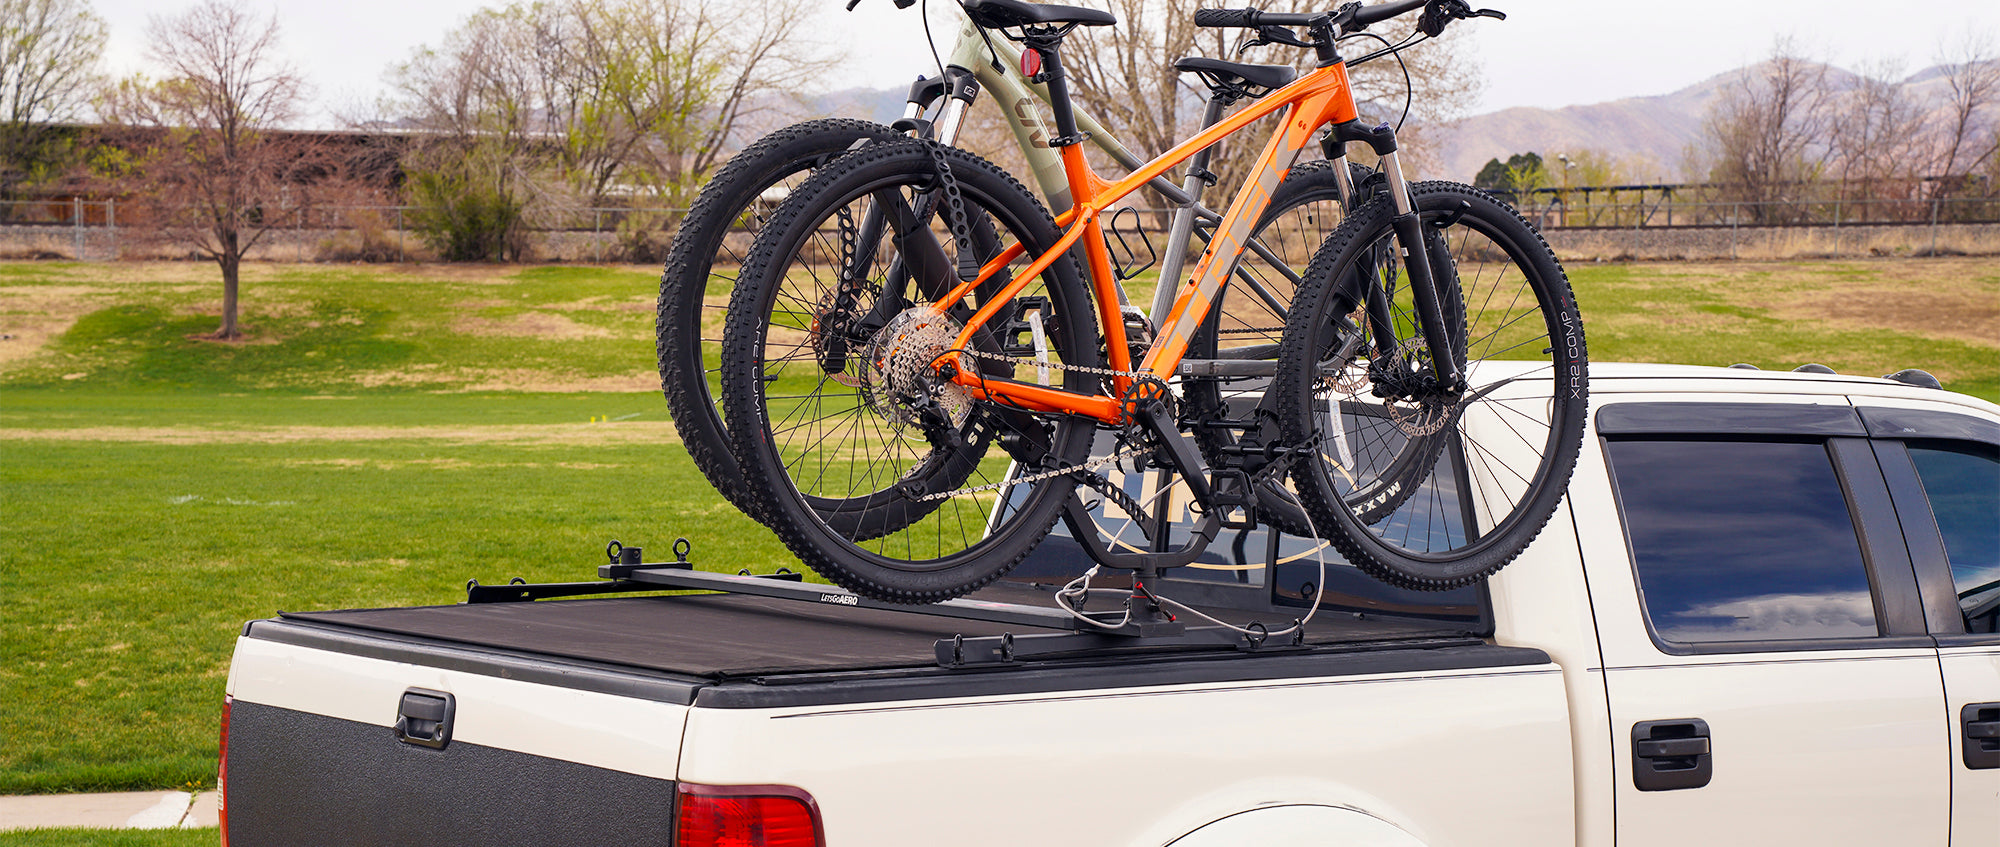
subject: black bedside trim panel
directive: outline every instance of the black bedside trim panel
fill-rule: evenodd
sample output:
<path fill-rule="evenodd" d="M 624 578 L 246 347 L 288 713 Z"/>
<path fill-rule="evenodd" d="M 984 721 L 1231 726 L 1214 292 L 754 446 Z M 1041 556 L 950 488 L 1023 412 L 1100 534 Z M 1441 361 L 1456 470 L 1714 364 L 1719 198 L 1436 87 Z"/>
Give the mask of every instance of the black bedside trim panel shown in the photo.
<path fill-rule="evenodd" d="M 390 728 L 240 701 L 231 706 L 227 769 L 229 841 L 234 847 L 382 845 L 494 847 L 600 847 L 670 847 L 673 838 L 675 782 L 462 742 L 433 750 L 399 742 Z"/>

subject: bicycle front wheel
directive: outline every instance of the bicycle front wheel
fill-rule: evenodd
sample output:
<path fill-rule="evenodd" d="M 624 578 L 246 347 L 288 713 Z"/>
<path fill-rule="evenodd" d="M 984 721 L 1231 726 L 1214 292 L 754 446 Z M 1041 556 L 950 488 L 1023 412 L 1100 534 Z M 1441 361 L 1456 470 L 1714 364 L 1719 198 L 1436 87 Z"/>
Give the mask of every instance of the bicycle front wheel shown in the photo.
<path fill-rule="evenodd" d="M 1562 267 L 1534 228 L 1504 203 L 1470 186 L 1430 181 L 1411 186 L 1454 349 L 1434 352 L 1425 345 L 1388 197 L 1377 198 L 1348 218 L 1316 256 L 1288 322 L 1274 386 L 1274 404 L 1285 444 L 1295 449 L 1292 480 L 1320 532 L 1358 568 L 1400 587 L 1441 591 L 1481 580 L 1514 559 L 1544 527 L 1560 501 L 1580 449 L 1587 402 L 1587 358 L 1580 317 Z M 1447 356 L 1465 372 L 1465 386 L 1444 385 L 1435 376 Z"/>
<path fill-rule="evenodd" d="M 892 602 L 933 602 L 961 595 L 995 580 L 1020 561 L 1049 530 L 1073 484 L 1057 471 L 1086 459 L 1095 423 L 986 403 L 936 375 L 935 362 L 953 356 L 952 343 L 975 307 L 995 305 L 1000 311 L 971 342 L 980 374 L 1095 392 L 1097 377 L 1062 365 L 1101 366 L 1091 304 L 1073 262 L 1063 256 L 1016 295 L 1000 301 L 998 288 L 1058 240 L 1054 225 L 1038 201 L 997 167 L 966 153 L 921 142 L 890 142 L 863 148 L 825 167 L 780 208 L 754 247 L 730 303 L 722 367 L 725 413 L 738 461 L 766 522 L 802 561 L 839 585 Z M 980 265 L 1018 242 L 1026 251 L 967 303 L 938 312 L 937 303 L 955 284 L 957 239 L 951 237 L 936 156 L 948 162 Z"/>

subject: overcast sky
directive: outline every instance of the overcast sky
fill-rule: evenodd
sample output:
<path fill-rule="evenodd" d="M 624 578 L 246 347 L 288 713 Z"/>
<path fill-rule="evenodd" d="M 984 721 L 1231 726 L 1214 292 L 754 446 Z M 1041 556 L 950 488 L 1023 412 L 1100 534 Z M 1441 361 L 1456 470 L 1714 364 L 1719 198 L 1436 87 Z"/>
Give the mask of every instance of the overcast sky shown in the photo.
<path fill-rule="evenodd" d="M 1462 25 L 1474 30 L 1473 51 L 1489 77 L 1479 113 L 1514 106 L 1554 107 L 1665 93 L 1762 58 L 1779 35 L 1790 35 L 1809 52 L 1850 68 L 1867 61 L 1895 60 L 1909 73 L 1934 64 L 1940 43 L 1974 32 L 2000 39 L 2000 3 L 1993 0 L 1918 0 L 1901 3 L 1855 0 L 1675 0 L 1669 3 L 1622 0 L 1484 0 L 1509 14 L 1507 22 L 1479 19 Z M 503 0 L 251 0 L 252 7 L 276 12 L 291 59 L 315 85 L 322 113 L 375 100 L 387 68 L 424 44 L 435 44 L 470 13 Z M 863 0 L 856 12 L 842 12 L 845 0 L 819 0 L 827 40 L 850 57 L 842 70 L 828 79 L 827 88 L 900 86 L 933 67 L 917 9 L 897 10 L 890 0 Z M 182 0 L 89 0 L 112 27 L 107 63 L 115 74 L 141 69 L 147 17 L 187 8 Z M 1243 0 L 1214 0 L 1203 5 L 1253 6 Z M 1067 0 L 1070 4 L 1105 6 L 1104 0 Z M 725 7 L 734 0 L 711 0 Z"/>

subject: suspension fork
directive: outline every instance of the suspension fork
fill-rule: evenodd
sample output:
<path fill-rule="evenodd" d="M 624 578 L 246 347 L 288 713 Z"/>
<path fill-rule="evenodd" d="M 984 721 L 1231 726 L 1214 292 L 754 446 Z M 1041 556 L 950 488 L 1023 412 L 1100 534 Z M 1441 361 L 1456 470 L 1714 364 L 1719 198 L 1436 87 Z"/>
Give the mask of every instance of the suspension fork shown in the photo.
<path fill-rule="evenodd" d="M 953 64 L 938 79 L 918 79 L 911 87 L 903 118 L 891 126 L 919 138 L 929 138 L 941 145 L 952 146 L 962 130 L 965 115 L 980 93 L 981 86 L 973 72 Z M 935 194 L 903 222 L 909 226 L 896 228 L 898 252 L 885 275 L 885 283 L 866 322 L 873 327 L 884 326 L 903 307 L 911 272 L 904 259 L 915 251 L 923 256 L 925 266 L 936 260 L 943 267 L 942 247 L 920 230 L 926 227 L 937 206 Z M 860 232 L 876 236 L 864 239 L 857 254 L 856 266 L 865 267 L 872 262 L 885 219 L 884 201 L 892 199 L 878 197 L 866 208 Z M 936 121 L 926 121 L 921 118 L 940 97 L 945 100 Z M 897 196 L 893 204 L 909 209 Z M 927 248 L 912 241 L 931 241 Z M 982 250 L 990 250 L 990 245 L 981 245 Z"/>
<path fill-rule="evenodd" d="M 1440 389 L 1451 393 L 1463 389 L 1464 378 L 1445 319 L 1442 297 L 1419 215 L 1414 206 L 1412 194 L 1400 166 L 1394 130 L 1387 123 L 1364 129 L 1357 120 L 1336 124 L 1322 145 L 1329 159 L 1343 152 L 1347 143 L 1358 141 L 1367 144 L 1381 157 L 1381 169 L 1387 180 L 1395 215 L 1392 220 L 1425 343 L 1432 352 L 1432 364 Z M 1386 292 L 1365 280 L 1357 280 L 1367 287 L 1370 320 L 1377 332 L 1377 355 L 1390 355 L 1394 343 Z"/>

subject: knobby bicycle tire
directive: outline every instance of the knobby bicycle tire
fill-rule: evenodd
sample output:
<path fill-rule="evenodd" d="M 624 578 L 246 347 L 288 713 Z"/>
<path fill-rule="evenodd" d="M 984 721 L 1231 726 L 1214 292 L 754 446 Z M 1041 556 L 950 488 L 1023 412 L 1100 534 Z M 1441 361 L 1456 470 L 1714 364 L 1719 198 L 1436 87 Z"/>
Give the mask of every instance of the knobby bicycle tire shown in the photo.
<path fill-rule="evenodd" d="M 768 211 L 760 208 L 771 189 L 800 181 L 818 167 L 847 152 L 856 142 L 903 137 L 887 126 L 858 119 L 830 118 L 803 122 L 772 132 L 735 155 L 701 190 L 678 229 L 664 265 L 656 314 L 656 353 L 662 388 L 679 436 L 698 469 L 731 504 L 748 512 L 751 499 L 744 496 L 741 469 L 735 461 L 720 407 L 719 350 L 727 300 L 748 247 L 743 243 L 759 231 Z"/>
<path fill-rule="evenodd" d="M 1381 196 L 1350 216 L 1315 258 L 1288 324 L 1274 387 L 1275 411 L 1287 445 L 1302 448 L 1291 474 L 1300 499 L 1326 538 L 1356 567 L 1394 585 L 1440 591 L 1481 580 L 1517 557 L 1554 514 L 1580 451 L 1587 401 L 1587 356 L 1580 317 L 1563 269 L 1536 230 L 1515 211 L 1483 191 L 1447 182 L 1414 183 L 1411 197 L 1424 222 L 1436 275 L 1455 277 L 1463 324 L 1448 355 L 1463 359 L 1469 388 L 1424 393 L 1420 364 L 1432 358 L 1406 309 L 1394 307 L 1403 365 L 1374 365 L 1367 355 L 1333 355 L 1354 348 L 1355 322 L 1346 318 L 1358 279 L 1368 279 L 1394 301 L 1403 285 L 1389 199 Z M 1411 452 L 1431 468 L 1397 507 L 1384 513 L 1345 495 Z"/>
<path fill-rule="evenodd" d="M 967 399 L 952 386 L 924 379 L 956 330 L 927 328 L 928 303 L 951 285 L 955 240 L 943 232 L 944 208 L 923 222 L 914 214 L 940 185 L 933 152 L 948 161 L 968 216 L 1029 249 L 1004 275 L 1010 277 L 1058 240 L 1054 224 L 1038 200 L 1004 171 L 968 153 L 912 140 L 866 146 L 824 167 L 779 208 L 752 250 L 731 300 L 723 347 L 724 416 L 744 479 L 767 524 L 802 561 L 835 583 L 892 602 L 935 602 L 968 593 L 1011 570 L 1047 533 L 1074 483 L 1065 476 L 1008 485 L 1010 461 L 1027 472 L 1075 465 L 1087 457 L 1095 423 L 1072 417 L 1039 415 Z M 1058 259 L 973 342 L 982 350 L 1101 367 L 1090 299 L 1071 258 Z M 856 532 L 817 504 L 839 503 L 876 526 L 900 525 L 887 533 Z M 871 243 L 853 222 L 879 203 L 889 231 Z M 1097 391 L 1096 377 L 1076 370 L 1047 369 L 1066 389 Z M 981 374 L 1033 379 L 1039 369 L 979 360 Z M 941 461 L 972 469 L 961 478 L 912 473 Z M 982 260 L 998 252 L 997 241 L 980 247 Z"/>

